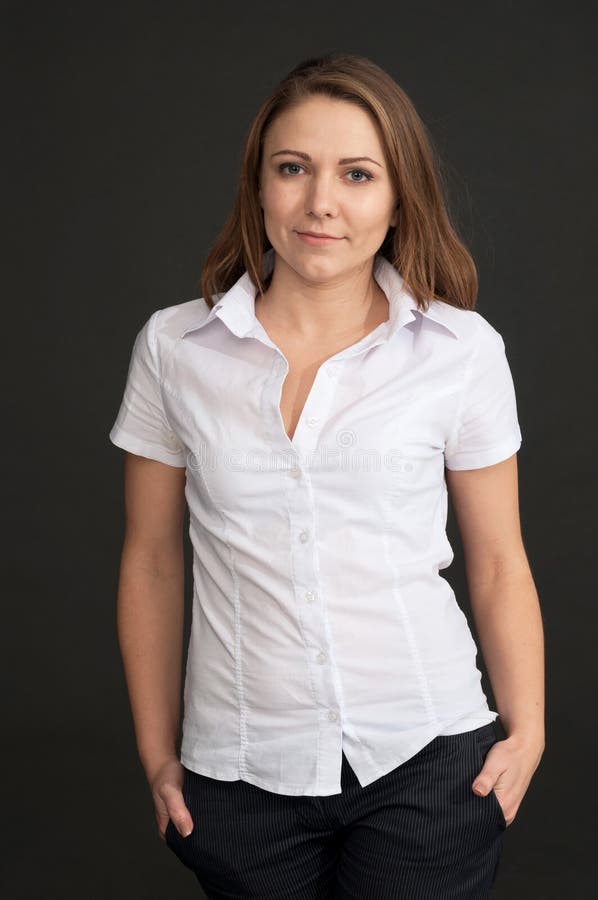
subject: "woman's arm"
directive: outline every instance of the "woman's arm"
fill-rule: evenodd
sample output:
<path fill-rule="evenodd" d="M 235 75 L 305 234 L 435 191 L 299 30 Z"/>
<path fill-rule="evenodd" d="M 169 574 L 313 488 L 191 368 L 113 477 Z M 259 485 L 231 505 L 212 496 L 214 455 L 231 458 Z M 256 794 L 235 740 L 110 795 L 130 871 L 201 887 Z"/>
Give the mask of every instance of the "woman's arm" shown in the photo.
<path fill-rule="evenodd" d="M 150 785 L 156 773 L 167 760 L 176 758 L 180 711 L 180 693 L 184 604 L 184 562 L 182 532 L 185 508 L 185 470 L 127 452 L 125 460 L 125 534 L 120 567 L 117 601 L 117 629 L 140 759 Z"/>
<path fill-rule="evenodd" d="M 512 821 L 543 753 L 545 741 L 544 703 L 544 644 L 541 612 L 537 593 L 523 544 L 520 527 L 517 476 L 517 458 L 515 454 L 496 465 L 470 470 L 445 470 L 447 484 L 463 544 L 466 573 L 473 615 L 501 723 L 508 738 L 494 745 L 489 752 L 482 770 L 472 786 L 476 792 L 486 794 L 492 788 L 496 791 L 508 825 Z"/>
<path fill-rule="evenodd" d="M 537 593 L 521 536 L 518 495 L 517 458 L 516 454 L 498 464 L 477 469 L 457 471 L 445 470 L 447 485 L 463 545 L 465 566 L 472 612 L 501 722 L 508 736 L 540 747 L 544 742 L 544 644 L 541 612 Z"/>

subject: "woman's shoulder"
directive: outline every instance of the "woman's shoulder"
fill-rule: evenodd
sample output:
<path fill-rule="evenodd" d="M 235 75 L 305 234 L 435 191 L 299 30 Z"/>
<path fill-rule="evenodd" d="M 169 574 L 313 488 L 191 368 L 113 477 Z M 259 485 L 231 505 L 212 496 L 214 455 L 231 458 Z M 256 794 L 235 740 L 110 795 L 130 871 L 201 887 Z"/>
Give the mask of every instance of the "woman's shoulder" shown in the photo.
<path fill-rule="evenodd" d="M 197 298 L 164 307 L 155 311 L 156 321 L 156 335 L 174 339 L 181 336 L 188 329 L 202 323 L 208 316 L 211 308 L 203 298 Z"/>
<path fill-rule="evenodd" d="M 137 338 L 143 337 L 143 341 L 151 353 L 157 354 L 158 358 L 162 358 L 176 346 L 180 338 L 188 331 L 202 325 L 208 317 L 212 309 L 202 297 L 190 300 L 156 309 L 147 317 Z"/>
<path fill-rule="evenodd" d="M 466 309 L 457 307 L 438 299 L 434 299 L 430 302 L 426 315 L 427 317 L 445 326 L 461 341 L 465 344 L 475 345 L 480 342 L 484 344 L 501 344 L 502 336 L 488 318 L 476 310 Z"/>

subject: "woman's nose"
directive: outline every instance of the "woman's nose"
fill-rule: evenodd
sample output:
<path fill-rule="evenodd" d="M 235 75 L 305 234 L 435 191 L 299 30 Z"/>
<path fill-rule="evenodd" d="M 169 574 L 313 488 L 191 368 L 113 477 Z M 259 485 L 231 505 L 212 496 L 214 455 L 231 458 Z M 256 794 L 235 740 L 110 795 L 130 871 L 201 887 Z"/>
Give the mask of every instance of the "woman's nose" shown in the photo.
<path fill-rule="evenodd" d="M 312 213 L 320 216 L 330 214 L 336 214 L 337 210 L 337 201 L 333 179 L 326 176 L 314 177 L 310 181 L 307 191 L 305 205 L 306 213 Z"/>

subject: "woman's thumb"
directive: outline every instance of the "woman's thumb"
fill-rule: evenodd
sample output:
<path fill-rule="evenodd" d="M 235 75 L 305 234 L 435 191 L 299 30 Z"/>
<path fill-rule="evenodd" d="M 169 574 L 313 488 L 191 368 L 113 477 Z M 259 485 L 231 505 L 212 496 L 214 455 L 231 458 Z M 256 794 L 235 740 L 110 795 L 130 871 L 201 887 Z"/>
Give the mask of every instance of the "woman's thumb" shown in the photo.
<path fill-rule="evenodd" d="M 192 832 L 194 825 L 193 820 L 186 806 L 183 804 L 172 804 L 169 808 L 169 816 L 179 833 L 184 837 L 188 837 Z"/>

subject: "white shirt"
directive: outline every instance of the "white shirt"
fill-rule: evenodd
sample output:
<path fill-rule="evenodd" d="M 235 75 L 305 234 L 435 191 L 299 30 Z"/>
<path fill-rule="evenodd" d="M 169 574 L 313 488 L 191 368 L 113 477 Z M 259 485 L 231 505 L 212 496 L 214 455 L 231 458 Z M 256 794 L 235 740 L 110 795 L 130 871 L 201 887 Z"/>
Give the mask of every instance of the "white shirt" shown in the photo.
<path fill-rule="evenodd" d="M 185 681 L 181 762 L 191 770 L 220 780 L 242 780 L 283 795 L 340 794 L 341 748 L 363 787 L 405 762 L 438 735 L 469 731 L 498 717 L 489 709 L 476 662 L 477 647 L 451 586 L 439 571 L 449 566 L 454 556 L 446 534 L 447 494 L 444 469 L 470 469 L 491 465 L 516 453 L 521 443 L 513 382 L 502 337 L 482 315 L 434 300 L 426 313 L 420 312 L 398 273 L 385 258 L 377 254 L 373 274 L 389 300 L 389 320 L 321 364 L 291 441 L 286 434 L 278 403 L 289 363 L 254 315 L 255 287 L 247 271 L 211 308 L 200 298 L 156 310 L 141 328 L 134 343 L 124 395 L 109 439 L 129 452 L 185 468 L 193 556 L 193 612 Z M 273 249 L 264 258 L 264 276 L 273 268 Z"/>

